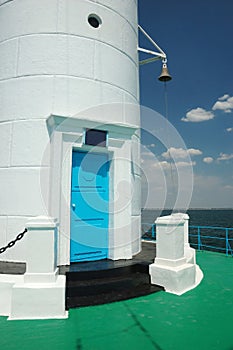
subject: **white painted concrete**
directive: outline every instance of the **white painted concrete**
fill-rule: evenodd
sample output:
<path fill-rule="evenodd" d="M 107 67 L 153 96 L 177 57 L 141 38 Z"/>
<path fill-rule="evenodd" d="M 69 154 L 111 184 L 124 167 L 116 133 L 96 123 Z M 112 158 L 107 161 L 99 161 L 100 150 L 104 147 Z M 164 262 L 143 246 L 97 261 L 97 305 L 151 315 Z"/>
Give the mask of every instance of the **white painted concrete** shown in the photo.
<path fill-rule="evenodd" d="M 0 146 L 3 151 L 0 158 L 0 220 L 1 226 L 0 245 L 4 246 L 27 227 L 29 232 L 13 247 L 0 255 L 0 260 L 26 262 L 26 272 L 24 276 L 0 275 L 0 315 L 9 316 L 9 319 L 60 318 L 67 317 L 65 310 L 65 276 L 58 276 L 57 265 L 70 263 L 70 201 L 72 149 L 90 151 L 83 143 L 86 128 L 98 128 L 108 131 L 108 144 L 105 149 L 95 148 L 94 152 L 105 152 L 111 161 L 110 166 L 109 243 L 109 259 L 129 259 L 141 250 L 140 209 L 140 140 L 138 131 L 140 124 L 138 66 L 137 44 L 138 40 L 137 21 L 137 1 L 133 0 L 65 0 L 32 0 L 10 1 L 0 0 Z M 98 29 L 91 27 L 88 21 L 89 14 L 96 14 L 101 18 L 102 24 Z M 58 237 L 56 238 L 57 223 L 49 216 L 56 217 L 58 224 Z"/>
<path fill-rule="evenodd" d="M 55 274 L 57 266 L 57 252 L 56 248 L 57 240 L 57 222 L 52 218 L 44 216 L 40 216 L 29 220 L 26 225 L 27 231 L 27 245 L 28 255 L 25 275 L 30 274 Z M 40 249 L 37 248 L 40 247 Z"/>
<path fill-rule="evenodd" d="M 14 77 L 16 77 L 17 71 L 16 59 L 17 55 L 18 47 L 18 40 L 12 39 L 7 41 L 0 43 L 0 49 L 1 53 L 0 58 L 0 73 L 1 79 L 8 79 Z"/>
<path fill-rule="evenodd" d="M 131 202 L 132 208 L 132 214 L 135 216 L 140 216 L 141 210 L 141 201 L 139 201 L 139 200 L 141 196 L 141 189 L 140 185 L 141 181 L 141 177 L 139 175 L 135 174 L 133 175 L 131 180 L 132 186 Z"/>
<path fill-rule="evenodd" d="M 185 243 L 187 246 L 187 231 L 188 217 L 184 214 L 179 213 L 168 216 L 161 217 L 156 220 L 156 234 L 157 238 L 156 249 L 156 257 L 154 263 L 150 265 L 149 271 L 151 276 L 151 283 L 159 285 L 164 287 L 166 291 L 175 294 L 180 295 L 197 286 L 201 281 L 203 275 L 199 267 L 196 265 L 194 255 L 190 260 L 190 256 L 185 253 Z"/>
<path fill-rule="evenodd" d="M 32 166 L 45 167 L 50 165 L 49 152 L 44 152 L 50 140 L 49 138 L 49 134 L 45 120 L 28 120 L 26 121 L 17 121 L 12 124 L 12 133 L 11 156 L 11 165 L 15 167 L 25 166 Z M 36 141 L 40 139 L 40 142 Z"/>
<path fill-rule="evenodd" d="M 33 276 L 19 275 L 0 274 L 0 316 L 8 316 L 8 320 L 25 319 L 36 319 L 67 318 L 68 314 L 65 310 L 65 276 L 56 276 L 56 280 L 50 273 L 50 278 L 46 280 L 42 276 L 46 277 L 46 273 L 40 274 L 40 283 L 37 277 L 33 281 Z"/>
<path fill-rule="evenodd" d="M 10 314 L 8 320 L 39 319 L 66 318 L 69 316 L 65 310 L 65 276 L 58 276 L 58 277 L 55 283 L 18 283 L 13 285 L 12 292 L 12 296 L 11 309 Z"/>
<path fill-rule="evenodd" d="M 2 247 L 6 245 L 7 243 L 7 216 L 0 216 L 0 225 L 2 228 L 1 234 L 0 237 L 0 247 Z"/>
<path fill-rule="evenodd" d="M 59 223 L 58 256 L 57 264 L 70 264 L 70 201 L 71 157 L 73 149 L 90 150 L 83 144 L 85 127 L 94 127 L 108 131 L 108 146 L 103 150 L 94 150 L 98 152 L 106 152 L 111 160 L 110 171 L 110 185 L 109 258 L 113 259 L 130 258 L 140 250 L 140 139 L 138 133 L 140 124 L 138 66 L 137 44 L 138 40 L 137 17 L 137 2 L 133 0 L 100 0 L 96 1 L 82 0 L 49 0 L 26 0 L 5 2 L 0 1 L 0 145 L 4 152 L 0 160 L 0 217 L 4 217 L 5 228 L 3 242 L 8 242 L 23 230 L 28 219 L 42 215 L 56 217 Z M 0 260 L 29 262 L 26 247 L 27 239 L 26 235 L 23 240 L 0 256 Z M 97 14 L 103 23 L 97 29 L 90 26 L 88 19 L 89 14 Z M 63 122 L 50 123 L 53 117 Z M 59 126 L 64 122 L 64 127 Z"/>
<path fill-rule="evenodd" d="M 59 318 L 67 318 L 67 313 L 65 310 L 65 276 L 58 275 L 57 262 L 57 222 L 53 218 L 44 216 L 39 216 L 28 221 L 26 225 L 27 229 L 27 259 L 26 270 L 23 279 L 12 285 L 4 283 L 5 289 L 12 289 L 9 317 L 10 320 L 17 319 Z"/>
<path fill-rule="evenodd" d="M 41 185 L 40 181 L 42 171 L 48 179 L 49 173 L 49 169 L 46 167 L 41 169 L 40 167 L 11 167 L 9 168 L 0 168 L 0 193 L 2 194 L 0 198 L 0 211 L 1 215 L 12 216 L 26 216 L 24 217 L 32 216 L 43 215 L 47 214 L 46 195 L 45 191 L 42 198 L 41 189 Z M 18 227 L 17 229 L 16 227 L 13 234 L 17 234 Z"/>
<path fill-rule="evenodd" d="M 5 151 L 3 152 L 1 152 L 0 163 L 0 168 L 3 167 L 8 167 L 10 166 L 11 158 L 11 149 L 12 127 L 12 123 L 2 123 L 0 129 L 0 149 Z"/>
<path fill-rule="evenodd" d="M 7 249 L 2 255 L 2 260 L 5 261 L 9 261 L 16 262 L 20 261 L 25 262 L 27 261 L 28 252 L 27 251 L 27 235 L 25 234 L 22 240 L 18 241 L 17 244 L 17 249 L 11 248 L 13 249 Z M 9 243 L 9 241 L 14 240 L 16 237 L 16 232 L 19 233 L 24 231 L 25 226 L 25 222 L 27 222 L 29 218 L 30 217 L 23 216 L 19 216 L 15 215 L 17 216 L 9 216 L 7 217 L 6 238 L 6 242 Z"/>
<path fill-rule="evenodd" d="M 23 275 L 16 275 L 0 274 L 0 316 L 9 316 L 11 311 L 12 291 L 13 286 L 17 283 L 22 283 L 23 281 Z"/>
<path fill-rule="evenodd" d="M 90 109 L 90 116 L 87 110 L 79 115 L 85 117 L 85 122 L 81 119 L 71 119 L 52 117 L 48 120 L 50 127 L 54 129 L 52 141 L 52 154 L 56 155 L 53 165 L 50 209 L 54 217 L 60 217 L 59 224 L 59 264 L 69 264 L 70 234 L 70 202 L 71 160 L 73 148 L 77 150 L 86 151 L 90 149 L 82 143 L 82 130 L 81 126 L 85 123 L 86 126 L 92 128 L 100 127 L 109 131 L 108 138 L 108 149 L 97 147 L 92 150 L 95 152 L 103 152 L 109 155 L 110 163 L 110 183 L 109 226 L 109 258 L 113 259 L 130 258 L 139 251 L 141 234 L 140 215 L 140 210 L 138 204 L 133 210 L 132 205 L 136 200 L 136 197 L 140 195 L 140 183 L 139 178 L 136 182 L 132 173 L 131 150 L 131 137 L 137 129 L 137 126 L 122 124 L 123 125 L 111 124 L 102 124 L 92 120 L 92 116 L 95 111 L 97 115 L 109 115 L 109 105 L 105 106 L 101 106 L 96 109 Z M 117 110 L 122 111 L 122 105 L 112 105 L 113 110 L 117 114 Z M 61 151 L 62 157 L 58 156 Z M 72 134 L 69 130 L 73 130 Z"/>
<path fill-rule="evenodd" d="M 138 216 L 133 217 L 132 224 L 132 231 L 131 229 L 132 234 L 131 238 L 132 242 L 132 254 L 134 255 L 140 252 L 141 250 L 141 216 L 137 215 Z"/>
<path fill-rule="evenodd" d="M 157 230 L 156 239 L 157 243 L 156 254 L 156 261 L 162 261 L 160 262 L 166 264 L 168 263 L 174 266 L 180 266 L 184 261 L 184 220 L 170 215 L 169 216 L 159 217 L 156 221 L 156 232 Z"/>
<path fill-rule="evenodd" d="M 189 218 L 188 214 L 182 213 L 177 213 L 172 215 L 175 216 L 184 220 L 184 254 L 186 258 L 188 263 L 196 264 L 196 256 L 195 249 L 190 247 L 189 240 Z"/>

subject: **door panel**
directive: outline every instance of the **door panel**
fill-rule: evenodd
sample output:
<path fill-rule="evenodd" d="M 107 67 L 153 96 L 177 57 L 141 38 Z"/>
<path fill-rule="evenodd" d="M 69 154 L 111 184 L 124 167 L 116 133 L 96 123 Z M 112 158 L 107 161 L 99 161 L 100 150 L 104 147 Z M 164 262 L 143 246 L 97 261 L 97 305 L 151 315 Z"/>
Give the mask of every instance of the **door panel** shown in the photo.
<path fill-rule="evenodd" d="M 108 250 L 108 199 L 109 193 L 108 189 L 109 185 L 108 170 L 108 160 L 107 155 L 103 154 L 77 152 L 73 152 L 72 167 L 71 209 L 71 262 L 97 260 L 107 258 Z"/>

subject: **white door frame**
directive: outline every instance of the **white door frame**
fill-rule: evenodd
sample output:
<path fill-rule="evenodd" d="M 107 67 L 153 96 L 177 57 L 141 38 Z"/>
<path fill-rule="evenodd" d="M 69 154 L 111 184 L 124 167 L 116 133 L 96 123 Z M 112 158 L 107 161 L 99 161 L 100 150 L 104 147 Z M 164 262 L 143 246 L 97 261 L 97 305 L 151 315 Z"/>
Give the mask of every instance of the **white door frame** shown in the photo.
<path fill-rule="evenodd" d="M 80 151 L 88 151 L 91 149 L 95 152 L 102 152 L 107 153 L 110 161 L 109 178 L 109 254 L 108 258 L 115 260 L 118 259 L 128 259 L 132 258 L 131 226 L 131 215 L 132 211 L 130 199 L 131 195 L 131 137 L 138 128 L 130 125 L 124 125 L 104 124 L 100 122 L 87 120 L 54 116 L 50 116 L 47 121 L 51 132 L 51 161 L 50 184 L 50 204 L 49 211 L 51 216 L 57 218 L 59 223 L 58 248 L 58 265 L 70 265 L 70 211 L 71 189 L 72 155 L 73 149 Z M 86 128 L 97 128 L 108 131 L 108 144 L 106 148 L 88 146 L 84 144 L 84 136 Z M 122 196 L 117 191 L 121 190 Z M 121 196 L 121 201 L 116 199 Z"/>

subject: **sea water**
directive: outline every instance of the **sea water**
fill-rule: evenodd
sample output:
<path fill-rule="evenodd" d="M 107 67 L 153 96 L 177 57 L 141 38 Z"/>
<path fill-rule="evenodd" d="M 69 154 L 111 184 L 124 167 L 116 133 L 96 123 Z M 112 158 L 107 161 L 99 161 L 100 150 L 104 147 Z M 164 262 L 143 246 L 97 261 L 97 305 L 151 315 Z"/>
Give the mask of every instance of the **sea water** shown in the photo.
<path fill-rule="evenodd" d="M 189 243 L 195 248 L 220 252 L 233 255 L 233 209 L 191 209 L 186 212 L 189 216 Z M 157 217 L 169 215 L 173 212 L 171 210 L 142 209 L 142 237 L 152 239 L 156 237 L 156 227 L 153 225 Z M 229 227 L 229 231 L 225 229 Z M 197 237 L 199 233 L 200 238 Z"/>
<path fill-rule="evenodd" d="M 213 226 L 228 227 L 233 228 L 233 209 L 191 209 L 187 211 L 190 219 L 189 221 L 189 225 L 202 226 Z M 171 214 L 172 210 L 145 209 L 144 209 L 142 211 L 142 223 L 153 224 L 157 217 Z"/>

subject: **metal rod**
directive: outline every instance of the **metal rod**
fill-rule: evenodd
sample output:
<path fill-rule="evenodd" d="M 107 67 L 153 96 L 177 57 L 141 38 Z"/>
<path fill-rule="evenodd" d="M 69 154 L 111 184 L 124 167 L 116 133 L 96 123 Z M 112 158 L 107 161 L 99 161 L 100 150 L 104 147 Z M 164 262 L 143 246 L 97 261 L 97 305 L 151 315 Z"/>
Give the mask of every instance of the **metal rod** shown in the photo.
<path fill-rule="evenodd" d="M 230 256 L 230 254 L 233 258 L 233 249 L 231 243 L 231 241 L 233 245 L 233 239 L 230 235 L 230 232 L 233 232 L 233 228 L 227 228 L 215 226 L 200 226 L 190 225 L 189 228 L 191 229 L 195 229 L 194 233 L 189 233 L 189 237 L 193 237 L 193 238 L 197 239 L 197 243 L 191 242 L 191 246 L 193 246 L 200 251 L 201 250 L 206 250 L 206 248 L 210 248 L 212 251 L 215 250 L 222 252 L 224 252 L 226 256 Z M 218 234 L 212 235 L 201 235 L 202 232 L 206 230 L 208 231 L 209 229 L 214 230 L 225 231 L 225 235 L 218 236 Z M 148 225 L 151 225 L 150 238 L 148 237 L 145 238 L 153 241 L 156 240 L 156 226 L 157 225 L 153 224 L 145 223 Z M 210 240 L 210 242 L 208 245 L 206 240 Z M 149 230 L 145 233 L 149 234 Z M 204 243 L 202 242 L 202 238 L 204 239 Z M 222 242 L 223 244 L 219 243 L 217 242 Z M 224 244 L 225 241 L 225 246 Z"/>
<path fill-rule="evenodd" d="M 155 224 L 153 224 L 152 227 L 152 238 L 155 238 Z"/>
<path fill-rule="evenodd" d="M 151 58 L 139 61 L 139 65 L 142 65 L 150 63 L 155 61 L 160 60 L 160 57 L 154 57 L 152 58 Z"/>
<path fill-rule="evenodd" d="M 201 248 L 201 241 L 200 232 L 200 228 L 198 225 L 198 250 L 202 249 Z"/>
<path fill-rule="evenodd" d="M 138 27 L 139 29 L 144 35 L 153 45 L 154 46 L 158 49 L 163 56 L 161 57 L 166 58 L 166 54 L 164 52 L 159 46 L 156 42 L 155 44 L 155 42 L 139 24 Z"/>
<path fill-rule="evenodd" d="M 226 256 L 228 256 L 228 228 L 226 228 Z"/>
<path fill-rule="evenodd" d="M 164 58 L 164 55 L 161 53 L 160 53 L 150 50 L 139 47 L 138 46 L 138 51 L 144 52 L 150 54 L 157 56 L 161 58 Z"/>

